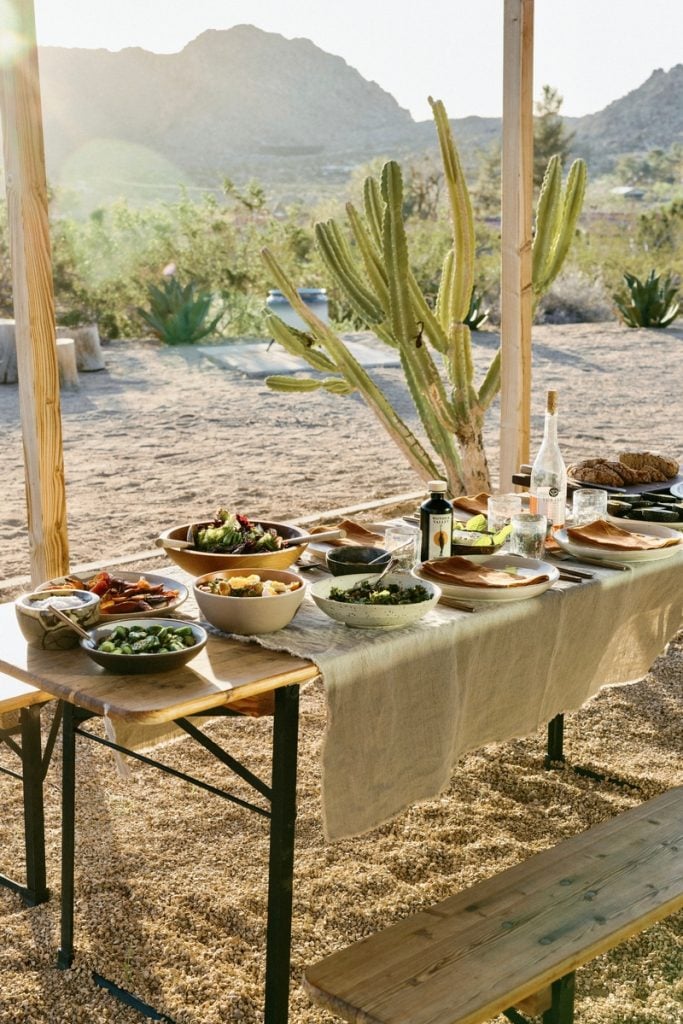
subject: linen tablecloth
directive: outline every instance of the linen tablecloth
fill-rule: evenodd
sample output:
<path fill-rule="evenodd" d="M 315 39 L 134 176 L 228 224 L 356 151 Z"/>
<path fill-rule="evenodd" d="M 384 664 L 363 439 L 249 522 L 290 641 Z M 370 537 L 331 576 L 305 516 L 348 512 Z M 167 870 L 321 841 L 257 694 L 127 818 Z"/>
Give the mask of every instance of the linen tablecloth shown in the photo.
<path fill-rule="evenodd" d="M 334 839 L 357 835 L 383 823 L 414 802 L 436 796 L 448 783 L 454 763 L 466 752 L 490 743 L 528 735 L 560 713 L 575 710 L 603 686 L 640 679 L 683 622 L 683 551 L 663 560 L 642 562 L 627 572 L 590 567 L 596 578 L 580 585 L 561 585 L 536 598 L 488 606 L 472 615 L 438 606 L 419 622 L 401 630 L 357 630 L 332 622 L 307 597 L 291 625 L 277 633 L 242 639 L 311 659 L 322 671 L 327 705 L 327 721 L 322 758 L 322 815 L 327 838 Z"/>

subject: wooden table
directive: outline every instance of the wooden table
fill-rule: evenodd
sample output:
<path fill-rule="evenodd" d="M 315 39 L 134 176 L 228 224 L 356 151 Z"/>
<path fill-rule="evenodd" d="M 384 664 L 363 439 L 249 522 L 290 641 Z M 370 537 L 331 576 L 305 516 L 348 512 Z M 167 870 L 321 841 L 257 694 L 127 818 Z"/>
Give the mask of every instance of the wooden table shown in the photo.
<path fill-rule="evenodd" d="M 58 964 L 65 969 L 73 960 L 73 937 L 76 735 L 121 750 L 116 744 L 83 728 L 92 715 L 116 715 L 126 723 L 150 725 L 174 721 L 196 742 L 242 778 L 260 795 L 254 805 L 127 749 L 123 751 L 270 819 L 270 844 L 266 949 L 265 1024 L 286 1024 L 288 1016 L 292 890 L 297 769 L 298 701 L 300 684 L 313 680 L 319 673 L 310 661 L 210 634 L 206 648 L 184 668 L 166 675 L 123 677 L 106 673 L 77 650 L 51 653 L 27 646 L 18 630 L 12 605 L 0 606 L 0 669 L 61 699 L 63 703 L 62 922 Z M 191 721 L 192 716 L 234 714 L 238 711 L 269 712 L 272 701 L 274 718 L 271 784 L 262 782 L 208 738 Z M 651 581 L 653 628 L 662 645 L 681 624 L 680 583 L 683 560 L 676 555 L 667 568 L 626 571 L 602 570 L 586 587 L 601 586 L 605 574 L 605 591 L 638 594 L 632 583 L 637 574 Z M 523 605 L 534 605 L 519 616 L 528 620 L 525 637 L 536 636 L 535 626 L 557 602 L 568 601 L 568 607 L 579 609 L 583 603 L 578 591 L 569 590 L 566 597 L 556 590 Z M 496 651 L 496 623 L 506 617 L 491 610 L 475 616 L 459 613 L 468 632 L 479 618 L 492 639 L 486 650 Z M 151 1008 L 118 989 L 114 993 L 149 1016 Z M 492 671 L 488 701 L 500 699 L 500 682 Z M 605 636 L 616 636 L 616 623 L 605 624 Z M 567 629 L 573 631 L 580 619 L 569 615 Z M 501 664 L 507 664 L 505 649 L 500 650 Z M 97 975 L 99 981 L 111 990 L 115 987 Z M 364 679 L 363 687 L 372 687 L 373 679 Z M 378 690 L 372 699 L 382 698 Z"/>
<path fill-rule="evenodd" d="M 270 842 L 266 947 L 265 1022 L 283 1024 L 288 1018 L 292 885 L 296 802 L 299 685 L 318 677 L 312 662 L 211 634 L 204 650 L 185 667 L 167 675 L 118 676 L 102 670 L 79 649 L 51 652 L 28 646 L 18 628 L 12 604 L 0 605 L 0 669 L 63 701 L 62 870 L 61 939 L 57 964 L 66 969 L 73 961 L 76 740 L 77 734 L 122 751 L 270 819 Z M 144 726 L 175 722 L 193 739 L 252 786 L 263 800 L 254 805 L 91 733 L 82 727 L 91 716 L 116 715 L 125 722 Z M 222 715 L 273 713 L 272 783 L 266 785 L 209 739 L 189 719 L 208 713 Z M 149 1016 L 157 1012 L 129 993 L 96 974 L 96 980 L 123 1001 Z"/>

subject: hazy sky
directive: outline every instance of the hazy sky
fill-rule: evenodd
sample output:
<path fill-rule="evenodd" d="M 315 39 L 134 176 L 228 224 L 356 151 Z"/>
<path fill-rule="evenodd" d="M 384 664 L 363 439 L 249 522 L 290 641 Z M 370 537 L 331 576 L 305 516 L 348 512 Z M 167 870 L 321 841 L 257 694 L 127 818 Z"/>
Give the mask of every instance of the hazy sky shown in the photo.
<path fill-rule="evenodd" d="M 224 29 L 244 22 L 291 38 L 305 36 L 324 50 L 342 57 L 367 79 L 375 80 L 419 120 L 430 118 L 426 97 L 430 95 L 443 99 L 451 117 L 501 114 L 503 0 L 264 0 L 35 0 L 38 44 L 118 50 L 132 45 L 158 52 L 176 52 L 207 28 Z M 543 83 L 556 87 L 564 98 L 563 113 L 570 115 L 592 113 L 641 84 L 656 67 L 667 69 L 683 60 L 683 0 L 536 0 L 534 96 L 539 97 Z"/>

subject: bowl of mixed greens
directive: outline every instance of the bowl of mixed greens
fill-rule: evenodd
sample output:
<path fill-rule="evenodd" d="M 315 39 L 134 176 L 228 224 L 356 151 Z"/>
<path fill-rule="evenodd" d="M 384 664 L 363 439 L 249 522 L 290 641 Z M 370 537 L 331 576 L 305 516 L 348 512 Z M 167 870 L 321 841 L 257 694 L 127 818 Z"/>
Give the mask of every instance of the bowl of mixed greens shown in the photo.
<path fill-rule="evenodd" d="M 293 564 L 307 545 L 294 543 L 298 537 L 305 536 L 304 531 L 288 524 L 250 519 L 243 515 L 220 508 L 212 519 L 206 522 L 176 526 L 161 533 L 158 539 L 159 546 L 164 547 L 169 558 L 192 575 L 199 576 L 222 569 L 241 569 L 242 567 L 284 569 Z M 173 547 L 173 542 L 188 542 L 190 546 L 180 550 Z"/>
<path fill-rule="evenodd" d="M 403 573 L 387 573 L 378 583 L 365 573 L 320 580 L 311 585 L 310 594 L 317 606 L 329 617 L 350 627 L 367 628 L 400 628 L 421 619 L 437 602 L 441 594 L 440 588 L 426 580 L 420 580 L 417 586 L 415 579 Z"/>

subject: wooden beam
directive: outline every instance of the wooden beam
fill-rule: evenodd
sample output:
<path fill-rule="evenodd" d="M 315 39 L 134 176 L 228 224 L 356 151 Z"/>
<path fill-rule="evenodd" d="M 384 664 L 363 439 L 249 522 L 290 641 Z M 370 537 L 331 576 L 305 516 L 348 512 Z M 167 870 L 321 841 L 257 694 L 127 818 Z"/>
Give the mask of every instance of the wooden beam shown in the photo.
<path fill-rule="evenodd" d="M 12 268 L 20 406 L 24 452 L 31 576 L 33 584 L 68 572 L 68 542 L 53 290 L 39 77 L 33 0 L 8 0 L 8 14 L 15 20 L 10 29 L 17 42 L 16 54 L 0 69 L 0 102 L 3 130 L 5 171 Z"/>
<path fill-rule="evenodd" d="M 502 170 L 501 362 L 502 385 L 501 390 L 500 457 L 499 487 L 503 492 L 512 489 L 512 475 L 522 463 L 529 461 L 531 385 L 532 255 L 533 145 L 533 34 L 534 0 L 504 0 L 504 72 Z"/>

